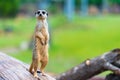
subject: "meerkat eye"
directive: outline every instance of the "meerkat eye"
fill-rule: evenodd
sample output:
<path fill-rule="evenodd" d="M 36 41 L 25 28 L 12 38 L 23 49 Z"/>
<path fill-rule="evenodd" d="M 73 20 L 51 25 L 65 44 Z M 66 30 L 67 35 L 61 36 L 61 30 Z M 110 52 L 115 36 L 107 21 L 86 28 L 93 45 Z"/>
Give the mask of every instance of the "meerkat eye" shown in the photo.
<path fill-rule="evenodd" d="M 36 13 L 39 14 L 41 12 L 39 11 Z"/>
<path fill-rule="evenodd" d="M 42 14 L 45 14 L 45 11 L 42 11 Z"/>

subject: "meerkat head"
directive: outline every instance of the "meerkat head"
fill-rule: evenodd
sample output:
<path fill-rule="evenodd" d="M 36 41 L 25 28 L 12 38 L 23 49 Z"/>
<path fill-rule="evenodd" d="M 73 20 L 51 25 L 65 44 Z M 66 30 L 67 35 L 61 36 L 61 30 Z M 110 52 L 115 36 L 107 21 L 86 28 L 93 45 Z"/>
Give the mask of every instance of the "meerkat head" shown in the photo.
<path fill-rule="evenodd" d="M 39 10 L 35 12 L 35 16 L 36 16 L 38 20 L 43 20 L 47 18 L 48 14 L 45 10 Z"/>

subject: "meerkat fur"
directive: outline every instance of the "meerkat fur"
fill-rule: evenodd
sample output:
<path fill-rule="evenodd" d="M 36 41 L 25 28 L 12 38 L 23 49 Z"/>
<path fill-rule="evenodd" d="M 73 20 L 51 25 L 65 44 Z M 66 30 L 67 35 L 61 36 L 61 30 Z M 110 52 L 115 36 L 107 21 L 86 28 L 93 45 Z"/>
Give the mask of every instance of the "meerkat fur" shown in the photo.
<path fill-rule="evenodd" d="M 30 73 L 33 73 L 33 76 L 37 78 L 38 77 L 37 72 L 37 68 L 38 70 L 39 63 L 41 63 L 40 70 L 42 73 L 43 76 L 44 74 L 44 69 L 46 66 L 48 62 L 48 47 L 49 37 L 48 26 L 47 19 L 48 13 L 44 10 L 39 10 L 35 12 L 35 14 L 37 19 L 37 23 L 34 34 L 33 38 L 34 40 L 33 54 L 32 58 L 32 62 L 29 69 Z"/>

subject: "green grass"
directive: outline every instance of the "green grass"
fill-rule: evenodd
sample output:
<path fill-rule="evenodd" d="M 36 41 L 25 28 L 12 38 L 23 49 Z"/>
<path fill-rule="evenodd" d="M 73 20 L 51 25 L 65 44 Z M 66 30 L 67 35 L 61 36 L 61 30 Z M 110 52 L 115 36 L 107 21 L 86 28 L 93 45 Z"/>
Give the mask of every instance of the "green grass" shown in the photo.
<path fill-rule="evenodd" d="M 60 15 L 58 15 L 53 17 L 53 16 L 49 18 L 49 24 L 51 27 L 51 44 L 49 50 L 50 60 L 48 65 L 47 66 L 46 71 L 52 72 L 55 73 L 60 73 L 65 71 L 76 65 L 77 65 L 88 58 L 92 58 L 100 55 L 105 52 L 115 48 L 119 48 L 120 46 L 120 22 L 120 16 L 108 16 L 90 17 L 83 17 L 75 16 L 75 17 L 72 22 L 67 21 L 65 17 Z M 14 32 L 12 36 L 7 36 L 9 37 L 3 36 L 1 36 L 0 39 L 0 48 L 15 46 L 19 46 L 21 42 L 22 41 L 27 40 L 25 41 L 30 41 L 30 38 L 33 32 L 36 21 L 32 18 L 28 19 L 30 20 L 21 18 L 19 19 L 7 20 L 8 23 L 13 25 L 14 27 Z M 25 50 L 27 51 L 22 51 L 18 53 L 14 54 L 11 54 L 11 56 L 13 56 L 25 62 L 30 64 L 31 60 L 31 55 L 32 51 L 30 50 Z M 10 42 L 8 42 L 8 37 Z"/>

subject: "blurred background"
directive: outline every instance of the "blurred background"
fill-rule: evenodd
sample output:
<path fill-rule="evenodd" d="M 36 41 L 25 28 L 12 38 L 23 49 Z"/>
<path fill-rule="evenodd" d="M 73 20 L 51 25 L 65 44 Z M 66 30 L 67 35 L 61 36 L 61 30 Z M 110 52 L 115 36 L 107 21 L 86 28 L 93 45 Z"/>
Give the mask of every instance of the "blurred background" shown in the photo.
<path fill-rule="evenodd" d="M 28 64 L 30 64 L 32 59 L 32 37 L 33 33 L 36 23 L 36 19 L 34 13 L 36 10 L 40 9 L 44 9 L 48 11 L 49 15 L 48 19 L 50 35 L 50 44 L 49 53 L 50 57 L 49 59 L 49 63 L 47 66 L 46 71 L 54 74 L 58 74 L 70 69 L 70 68 L 77 65 L 87 59 L 92 58 L 93 58 L 102 54 L 105 52 L 115 48 L 119 48 L 120 46 L 120 0 L 0 0 L 0 51 L 5 53 L 18 59 Z M 103 77 L 106 74 L 102 74 Z"/>

